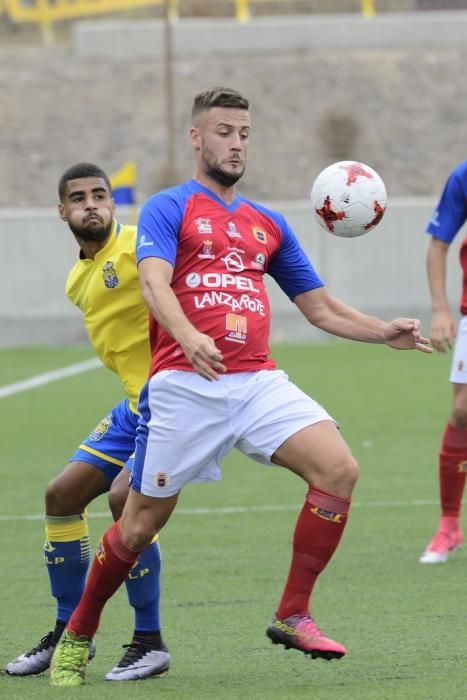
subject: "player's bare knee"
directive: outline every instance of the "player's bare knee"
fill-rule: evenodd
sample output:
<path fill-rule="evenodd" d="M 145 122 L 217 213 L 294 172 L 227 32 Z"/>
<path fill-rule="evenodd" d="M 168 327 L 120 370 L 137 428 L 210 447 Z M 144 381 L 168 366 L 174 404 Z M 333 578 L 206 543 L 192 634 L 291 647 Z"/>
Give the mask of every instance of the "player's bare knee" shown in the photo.
<path fill-rule="evenodd" d="M 140 551 L 150 544 L 156 532 L 152 524 L 147 521 L 140 518 L 137 522 L 133 522 L 129 527 L 121 528 L 121 532 L 122 538 L 128 548 L 134 551 Z"/>
<path fill-rule="evenodd" d="M 359 473 L 359 466 L 355 459 L 350 455 L 348 458 L 339 462 L 332 466 L 327 475 L 330 484 L 329 488 L 329 492 L 337 495 L 348 496 L 352 493 L 354 487 L 358 479 Z"/>
<path fill-rule="evenodd" d="M 69 495 L 63 487 L 62 482 L 56 478 L 51 481 L 48 484 L 45 491 L 45 510 L 46 514 L 56 516 L 64 515 L 64 511 L 69 503 Z"/>

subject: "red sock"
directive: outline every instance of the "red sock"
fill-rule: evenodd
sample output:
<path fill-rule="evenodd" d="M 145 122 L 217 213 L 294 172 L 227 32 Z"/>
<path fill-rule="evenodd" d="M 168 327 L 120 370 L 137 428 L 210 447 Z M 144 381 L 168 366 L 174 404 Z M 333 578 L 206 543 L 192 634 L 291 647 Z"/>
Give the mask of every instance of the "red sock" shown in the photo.
<path fill-rule="evenodd" d="M 308 614 L 310 596 L 317 577 L 326 566 L 337 548 L 346 523 L 350 504 L 350 500 L 330 495 L 310 486 L 307 495 L 306 500 L 296 524 L 293 540 L 293 555 L 287 582 L 276 614 L 279 619 L 284 619 L 294 614 Z"/>
<path fill-rule="evenodd" d="M 130 551 L 121 538 L 118 520 L 104 534 L 96 551 L 83 594 L 79 604 L 73 613 L 66 628 L 72 631 L 78 636 L 84 636 L 91 640 L 98 627 L 101 613 L 107 601 L 115 592 L 126 578 L 141 552 Z"/>
<path fill-rule="evenodd" d="M 464 489 L 467 470 L 467 428 L 457 428 L 448 423 L 443 436 L 439 457 L 439 475 L 441 510 L 442 516 L 459 517 Z"/>

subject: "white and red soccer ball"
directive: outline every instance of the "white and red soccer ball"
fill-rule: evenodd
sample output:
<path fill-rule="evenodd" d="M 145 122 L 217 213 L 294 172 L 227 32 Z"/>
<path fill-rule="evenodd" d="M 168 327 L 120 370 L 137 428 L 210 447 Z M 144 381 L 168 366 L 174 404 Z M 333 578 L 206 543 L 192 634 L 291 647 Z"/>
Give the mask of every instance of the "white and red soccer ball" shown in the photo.
<path fill-rule="evenodd" d="M 385 212 L 387 201 L 386 189 L 383 181 L 376 171 L 364 164 L 353 161 L 342 161 L 333 164 L 324 169 L 316 178 L 311 191 L 311 201 L 314 215 L 321 226 L 329 232 L 337 236 L 350 238 L 363 235 L 375 227 L 381 220 Z"/>

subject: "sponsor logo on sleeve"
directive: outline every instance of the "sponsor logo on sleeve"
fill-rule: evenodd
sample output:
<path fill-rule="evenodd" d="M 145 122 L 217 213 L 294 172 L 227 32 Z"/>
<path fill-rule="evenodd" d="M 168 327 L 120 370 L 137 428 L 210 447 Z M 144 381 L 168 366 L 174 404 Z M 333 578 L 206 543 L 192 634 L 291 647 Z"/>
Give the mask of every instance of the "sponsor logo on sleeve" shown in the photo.
<path fill-rule="evenodd" d="M 153 245 L 153 241 L 149 240 L 146 240 L 144 233 L 140 238 L 138 244 L 138 248 L 147 247 L 147 246 L 151 246 Z"/>
<path fill-rule="evenodd" d="M 431 220 L 430 218 L 429 224 L 435 227 L 439 227 L 440 225 L 439 218 L 439 214 L 438 210 L 435 210 L 432 215 Z"/>

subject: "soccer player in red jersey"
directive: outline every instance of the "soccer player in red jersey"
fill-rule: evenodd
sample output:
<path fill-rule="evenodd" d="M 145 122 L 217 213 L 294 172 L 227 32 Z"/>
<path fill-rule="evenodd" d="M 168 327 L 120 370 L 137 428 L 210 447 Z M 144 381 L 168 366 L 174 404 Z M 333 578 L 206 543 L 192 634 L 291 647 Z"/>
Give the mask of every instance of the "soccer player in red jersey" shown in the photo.
<path fill-rule="evenodd" d="M 416 319 L 399 318 L 389 323 L 362 314 L 328 293 L 283 216 L 237 194 L 235 185 L 244 173 L 250 128 L 249 102 L 233 89 L 215 88 L 195 96 L 190 134 L 195 160 L 194 179 L 152 196 L 143 206 L 138 223 L 137 255 L 142 291 L 153 317 L 150 332 L 152 351 L 151 377 L 141 392 L 138 406 L 140 417 L 130 492 L 121 519 L 104 533 L 83 595 L 54 654 L 51 667 L 52 685 L 79 685 L 83 683 L 88 649 L 106 600 L 117 590 L 139 553 L 168 520 L 185 483 L 219 479 L 221 459 L 234 447 L 266 465 L 285 467 L 303 479 L 308 489 L 294 530 L 292 558 L 288 578 L 267 635 L 275 643 L 300 650 L 314 658 L 337 659 L 346 653 L 345 647 L 324 635 L 310 614 L 310 598 L 314 584 L 336 550 L 346 523 L 359 467 L 329 413 L 287 379 L 269 355 L 270 310 L 263 278 L 267 271 L 311 323 L 335 335 L 356 340 L 430 352 Z"/>
<path fill-rule="evenodd" d="M 452 407 L 442 438 L 439 454 L 439 483 L 441 511 L 437 530 L 420 559 L 421 563 L 433 564 L 446 562 L 450 553 L 463 545 L 463 535 L 460 523 L 460 515 L 467 471 L 467 243 L 465 239 L 460 250 L 460 261 L 463 272 L 463 287 L 460 308 L 461 317 L 456 339 L 456 322 L 449 306 L 446 289 L 447 254 L 450 246 L 467 219 L 467 161 L 463 161 L 450 173 L 434 213 L 429 222 L 426 231 L 431 236 L 427 257 L 427 272 L 432 304 L 432 320 L 431 335 L 433 347 L 440 352 L 447 352 L 454 346 L 451 368 L 450 379 L 453 389 Z"/>

